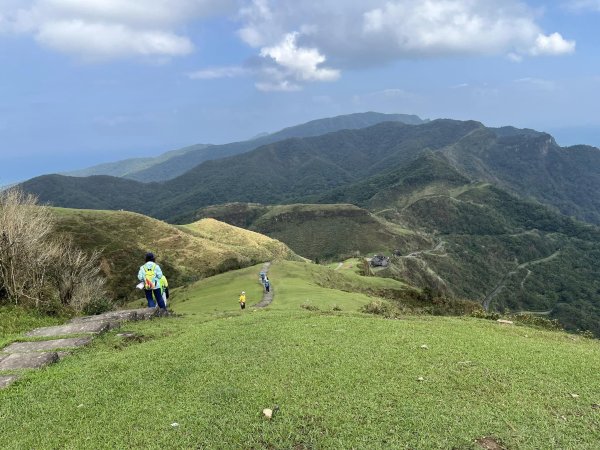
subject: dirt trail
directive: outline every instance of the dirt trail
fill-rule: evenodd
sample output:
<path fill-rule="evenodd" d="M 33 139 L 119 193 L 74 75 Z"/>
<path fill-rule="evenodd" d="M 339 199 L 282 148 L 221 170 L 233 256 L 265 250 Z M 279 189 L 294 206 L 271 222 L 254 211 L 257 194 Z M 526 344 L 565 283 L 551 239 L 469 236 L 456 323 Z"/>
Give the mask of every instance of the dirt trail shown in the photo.
<path fill-rule="evenodd" d="M 503 290 L 509 278 L 516 274 L 520 270 L 525 269 L 529 270 L 521 283 L 521 287 L 523 287 L 524 283 L 531 274 L 531 271 L 527 268 L 534 265 L 545 263 L 552 260 L 560 254 L 560 249 L 550 256 L 539 259 L 526 262 L 519 265 L 514 269 L 506 273 L 505 275 L 492 291 L 491 293 L 487 295 L 483 301 L 482 305 L 485 310 L 488 311 L 492 300 Z"/>
<path fill-rule="evenodd" d="M 263 295 L 262 300 L 251 307 L 258 308 L 263 308 L 271 304 L 273 300 L 274 294 L 272 285 L 270 285 L 270 292 L 264 292 Z M 268 269 L 270 268 L 271 262 L 265 262 L 261 270 L 261 271 L 268 275 Z"/>
<path fill-rule="evenodd" d="M 430 249 L 426 250 L 422 250 L 413 252 L 404 257 L 417 257 L 423 254 L 426 254 L 439 257 L 446 257 L 448 256 L 444 249 L 445 241 L 441 240 L 434 246 Z M 440 251 L 444 253 L 434 253 Z"/>

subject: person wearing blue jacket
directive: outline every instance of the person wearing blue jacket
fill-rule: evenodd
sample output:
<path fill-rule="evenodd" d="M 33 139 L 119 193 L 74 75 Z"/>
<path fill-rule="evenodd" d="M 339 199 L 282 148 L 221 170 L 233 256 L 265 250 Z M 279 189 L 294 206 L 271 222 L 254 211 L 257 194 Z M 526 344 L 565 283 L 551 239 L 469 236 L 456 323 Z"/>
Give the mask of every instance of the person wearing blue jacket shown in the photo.
<path fill-rule="evenodd" d="M 155 263 L 155 257 L 153 253 L 150 252 L 145 255 L 145 264 L 140 267 L 138 274 L 138 279 L 144 283 L 144 290 L 146 298 L 148 302 L 148 307 L 155 308 L 157 303 L 161 310 L 166 311 L 166 306 L 161 293 L 161 279 L 163 276 L 162 271 L 159 265 Z M 153 294 L 156 301 L 156 303 L 153 298 Z"/>

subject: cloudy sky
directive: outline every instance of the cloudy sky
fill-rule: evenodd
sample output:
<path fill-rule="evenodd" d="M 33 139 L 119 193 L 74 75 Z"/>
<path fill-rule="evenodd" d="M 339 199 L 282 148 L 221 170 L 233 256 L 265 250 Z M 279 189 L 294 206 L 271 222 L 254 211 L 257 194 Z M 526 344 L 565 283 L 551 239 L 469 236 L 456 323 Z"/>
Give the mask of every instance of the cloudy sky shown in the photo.
<path fill-rule="evenodd" d="M 220 143 L 245 139 L 317 118 L 362 111 L 410 113 L 430 118 L 476 119 L 489 126 L 512 125 L 552 132 L 561 144 L 586 143 L 600 146 L 600 50 L 600 0 L 517 1 L 513 0 L 21 0 L 0 0 L 0 185 L 46 173 L 64 171 L 131 156 L 148 156 L 195 143 Z"/>

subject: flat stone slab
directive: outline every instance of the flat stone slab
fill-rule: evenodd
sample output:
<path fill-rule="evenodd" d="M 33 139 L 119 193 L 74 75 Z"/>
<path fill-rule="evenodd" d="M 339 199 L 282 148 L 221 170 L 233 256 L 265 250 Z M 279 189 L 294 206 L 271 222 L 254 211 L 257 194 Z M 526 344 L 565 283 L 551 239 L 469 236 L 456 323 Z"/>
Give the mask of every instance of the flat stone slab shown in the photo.
<path fill-rule="evenodd" d="M 13 343 L 1 350 L 1 352 L 8 353 L 24 353 L 48 351 L 66 348 L 76 348 L 84 346 L 88 344 L 92 341 L 92 337 L 84 337 L 80 338 L 75 338 L 59 339 L 47 341 L 25 342 L 17 342 Z"/>
<path fill-rule="evenodd" d="M 15 353 L 11 354 L 0 362 L 0 371 L 24 369 L 36 369 L 41 368 L 53 363 L 57 362 L 59 359 L 57 352 L 49 352 L 45 353 Z"/>
<path fill-rule="evenodd" d="M 113 311 L 97 315 L 81 317 L 78 317 L 71 320 L 70 323 L 83 323 L 93 321 L 103 320 L 114 321 L 132 321 L 137 320 L 138 315 L 137 310 L 123 310 L 121 311 Z"/>
<path fill-rule="evenodd" d="M 4 376 L 0 376 L 0 389 L 3 389 L 7 387 L 19 378 L 19 376 L 17 375 L 8 375 Z"/>
<path fill-rule="evenodd" d="M 142 309 L 130 310 L 135 312 L 137 316 L 137 320 L 147 320 L 152 318 L 158 315 L 160 309 L 158 308 L 140 308 Z"/>
<path fill-rule="evenodd" d="M 58 326 L 38 328 L 26 333 L 26 336 L 35 337 L 49 337 L 66 335 L 94 333 L 95 334 L 101 333 L 111 328 L 111 323 L 104 321 L 89 321 L 89 322 L 69 324 Z"/>

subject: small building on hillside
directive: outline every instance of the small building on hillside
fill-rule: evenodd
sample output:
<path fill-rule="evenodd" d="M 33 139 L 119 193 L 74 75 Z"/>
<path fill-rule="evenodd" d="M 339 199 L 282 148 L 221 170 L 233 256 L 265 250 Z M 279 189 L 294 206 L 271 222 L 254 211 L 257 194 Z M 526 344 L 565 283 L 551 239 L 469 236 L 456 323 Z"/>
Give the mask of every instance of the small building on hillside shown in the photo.
<path fill-rule="evenodd" d="M 376 255 L 371 259 L 370 263 L 372 267 L 388 267 L 390 258 L 382 255 Z"/>

